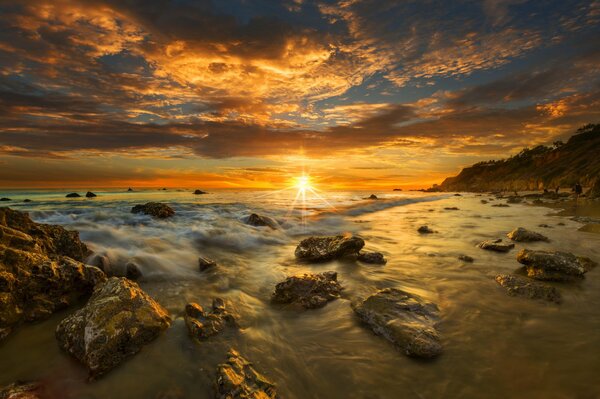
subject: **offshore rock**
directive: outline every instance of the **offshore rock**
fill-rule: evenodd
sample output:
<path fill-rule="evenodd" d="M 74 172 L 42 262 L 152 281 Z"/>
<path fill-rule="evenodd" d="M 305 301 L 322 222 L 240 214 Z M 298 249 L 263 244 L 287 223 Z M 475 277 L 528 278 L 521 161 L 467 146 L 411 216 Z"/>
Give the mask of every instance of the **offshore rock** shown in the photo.
<path fill-rule="evenodd" d="M 539 233 L 531 231 L 521 227 L 518 227 L 512 231 L 507 234 L 507 237 L 514 241 L 521 242 L 550 241 L 547 237 Z"/>
<path fill-rule="evenodd" d="M 527 278 L 509 274 L 500 274 L 495 277 L 495 281 L 507 291 L 508 295 L 542 300 L 550 302 L 559 303 L 561 302 L 561 296 L 558 290 L 554 287 Z"/>
<path fill-rule="evenodd" d="M 90 379 L 101 376 L 141 350 L 143 346 L 149 343 L 170 326 L 170 318 L 166 310 L 139 288 L 137 284 L 125 278 L 112 277 L 102 284 L 98 285 L 85 307 L 64 319 L 57 327 L 56 336 L 60 347 L 88 367 Z"/>
<path fill-rule="evenodd" d="M 171 217 L 176 213 L 173 209 L 167 205 L 163 203 L 153 202 L 149 202 L 142 205 L 138 205 L 134 206 L 131 210 L 132 213 L 143 213 L 154 217 L 163 219 L 166 218 Z"/>
<path fill-rule="evenodd" d="M 300 259 L 311 262 L 322 262 L 340 258 L 347 256 L 356 256 L 365 244 L 364 240 L 361 238 L 347 234 L 349 235 L 326 236 L 315 236 L 304 239 L 300 242 L 295 251 L 295 256 Z"/>
<path fill-rule="evenodd" d="M 420 234 L 430 234 L 435 233 L 435 231 L 429 228 L 427 225 L 422 225 L 424 226 L 420 226 L 417 230 Z"/>
<path fill-rule="evenodd" d="M 571 253 L 557 251 L 553 252 L 522 249 L 517 256 L 517 261 L 524 265 L 528 276 L 537 280 L 560 281 L 570 281 L 582 279 L 585 273 L 597 265 L 589 258 L 575 256 Z"/>
<path fill-rule="evenodd" d="M 460 260 L 464 262 L 471 263 L 475 262 L 474 261 L 474 258 L 470 256 L 466 255 L 459 255 L 458 258 Z"/>
<path fill-rule="evenodd" d="M 371 194 L 367 199 L 374 200 L 378 200 L 378 198 L 375 194 Z"/>
<path fill-rule="evenodd" d="M 190 336 L 199 340 L 208 338 L 221 332 L 227 327 L 237 327 L 237 323 L 234 315 L 230 313 L 226 310 L 225 303 L 221 298 L 214 298 L 212 305 L 212 311 L 206 312 L 198 303 L 188 303 L 185 308 L 185 314 L 184 319 L 189 332 Z"/>
<path fill-rule="evenodd" d="M 199 271 L 202 272 L 215 267 L 217 266 L 217 264 L 214 260 L 204 257 L 200 256 L 198 260 L 199 266 Z"/>
<path fill-rule="evenodd" d="M 197 189 L 198 190 L 195 190 L 193 194 L 197 195 L 208 194 L 207 192 Z"/>
<path fill-rule="evenodd" d="M 231 349 L 228 354 L 227 362 L 217 366 L 216 390 L 216 398 L 221 399 L 276 399 L 278 396 L 275 385 L 257 371 L 250 362 L 249 362 L 236 351 Z"/>
<path fill-rule="evenodd" d="M 278 283 L 272 296 L 272 300 L 274 303 L 298 305 L 305 309 L 313 309 L 325 306 L 328 302 L 339 298 L 342 288 L 337 279 L 337 272 L 329 271 L 318 274 L 305 274 L 288 277 L 285 281 Z"/>
<path fill-rule="evenodd" d="M 382 253 L 378 252 L 373 252 L 361 251 L 358 255 L 357 259 L 362 262 L 372 264 L 385 264 L 388 262 L 387 261 Z"/>
<path fill-rule="evenodd" d="M 253 213 L 245 219 L 245 223 L 252 226 L 261 227 L 269 227 L 272 229 L 277 229 L 279 226 L 278 222 L 274 219 L 266 216 L 263 216 Z"/>
<path fill-rule="evenodd" d="M 376 334 L 384 337 L 409 356 L 424 358 L 432 358 L 437 356 L 443 351 L 437 327 L 440 320 L 438 305 L 425 301 L 417 296 L 398 289 L 388 288 L 377 292 L 363 300 L 352 303 L 352 307 L 360 319 L 369 326 Z"/>
<path fill-rule="evenodd" d="M 81 196 L 80 194 L 76 193 L 70 193 L 66 195 L 66 198 L 80 198 Z"/>
<path fill-rule="evenodd" d="M 487 240 L 480 243 L 477 246 L 482 249 L 498 252 L 507 252 L 514 248 L 515 244 L 507 242 L 505 242 L 501 239 L 494 240 Z"/>
<path fill-rule="evenodd" d="M 138 264 L 137 263 L 133 261 L 129 261 L 125 266 L 125 275 L 128 279 L 132 280 L 136 280 L 142 277 L 143 275 Z"/>
<path fill-rule="evenodd" d="M 93 198 L 98 196 L 95 193 L 88 191 L 85 196 L 87 198 Z"/>
<path fill-rule="evenodd" d="M 0 201 L 6 202 L 7 201 L 11 201 L 11 199 L 6 197 L 2 197 L 1 199 L 0 197 Z"/>

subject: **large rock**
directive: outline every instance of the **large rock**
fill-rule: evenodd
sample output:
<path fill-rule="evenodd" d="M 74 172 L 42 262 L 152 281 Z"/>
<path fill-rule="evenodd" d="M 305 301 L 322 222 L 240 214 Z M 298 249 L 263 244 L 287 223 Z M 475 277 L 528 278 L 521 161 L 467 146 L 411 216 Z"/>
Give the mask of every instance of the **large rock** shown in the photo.
<path fill-rule="evenodd" d="M 4 387 L 0 388 L 0 399 L 41 399 L 48 397 L 42 393 L 42 387 L 37 383 L 25 383 L 17 382 Z"/>
<path fill-rule="evenodd" d="M 358 255 L 357 259 L 362 262 L 372 264 L 386 264 L 387 262 L 383 254 L 379 252 L 375 252 L 361 251 Z"/>
<path fill-rule="evenodd" d="M 509 274 L 502 274 L 495 277 L 496 282 L 504 288 L 510 296 L 515 296 L 542 300 L 550 302 L 559 303 L 561 302 L 561 296 L 558 290 L 554 287 L 527 278 Z"/>
<path fill-rule="evenodd" d="M 364 240 L 358 237 L 350 235 L 340 235 L 336 236 L 309 237 L 300 242 L 295 251 L 295 256 L 302 260 L 313 262 L 320 262 L 332 260 L 347 256 L 356 256 L 365 244 Z"/>
<path fill-rule="evenodd" d="M 583 278 L 585 273 L 597 264 L 590 259 L 583 257 L 578 257 L 570 253 L 556 251 L 554 252 L 523 249 L 517 254 L 517 261 L 525 266 L 525 269 L 529 277 L 540 280 L 559 281 L 568 281 L 577 280 Z"/>
<path fill-rule="evenodd" d="M 509 242 L 505 242 L 501 239 L 494 240 L 487 240 L 480 243 L 477 246 L 482 249 L 498 252 L 507 252 L 514 248 L 515 244 Z"/>
<path fill-rule="evenodd" d="M 193 194 L 198 195 L 207 194 L 207 192 L 197 189 L 196 189 Z"/>
<path fill-rule="evenodd" d="M 311 309 L 323 307 L 330 301 L 339 298 L 342 288 L 337 279 L 337 273 L 332 271 L 319 274 L 305 274 L 288 277 L 285 281 L 278 283 L 272 296 L 272 300 L 274 303 L 298 305 L 306 309 Z"/>
<path fill-rule="evenodd" d="M 507 234 L 507 237 L 514 241 L 521 242 L 550 241 L 547 237 L 539 233 L 531 231 L 521 227 L 518 227 L 512 231 Z"/>
<path fill-rule="evenodd" d="M 360 319 L 367 324 L 375 333 L 384 337 L 395 345 L 407 355 L 422 358 L 432 358 L 438 356 L 443 351 L 437 327 L 440 320 L 438 307 L 434 304 L 426 301 L 417 296 L 398 289 L 388 288 L 379 291 L 363 300 L 352 303 L 352 307 Z"/>
<path fill-rule="evenodd" d="M 0 339 L 6 336 L 16 326 L 22 322 L 40 320 L 59 310 L 76 303 L 82 298 L 90 294 L 96 284 L 105 280 L 104 272 L 95 267 L 86 265 L 81 262 L 91 252 L 79 239 L 78 232 L 68 231 L 61 227 L 34 223 L 27 214 L 7 208 L 0 208 Z"/>
<path fill-rule="evenodd" d="M 93 198 L 98 196 L 94 193 L 89 191 L 85 194 L 86 198 Z"/>
<path fill-rule="evenodd" d="M 420 234 L 431 234 L 436 232 L 430 228 L 426 225 L 422 225 L 424 226 L 420 226 L 417 230 Z"/>
<path fill-rule="evenodd" d="M 135 205 L 130 212 L 135 213 L 143 213 L 154 217 L 164 219 L 172 216 L 176 213 L 172 208 L 167 205 L 163 203 L 153 202 L 149 202 L 142 205 Z"/>
<path fill-rule="evenodd" d="M 66 195 L 66 198 L 80 198 L 81 196 L 80 194 L 76 193 L 70 193 Z"/>
<path fill-rule="evenodd" d="M 269 227 L 272 229 L 277 229 L 279 226 L 278 222 L 274 219 L 269 217 L 260 215 L 253 213 L 245 219 L 245 223 L 252 226 L 261 227 Z"/>
<path fill-rule="evenodd" d="M 237 323 L 234 315 L 227 311 L 224 301 L 220 298 L 214 298 L 212 305 L 212 310 L 209 312 L 205 311 L 198 303 L 188 303 L 185 308 L 185 315 L 184 317 L 186 325 L 191 336 L 197 339 L 206 339 L 221 332 L 227 327 L 237 327 Z"/>
<path fill-rule="evenodd" d="M 217 391 L 216 398 L 221 399 L 276 399 L 278 396 L 275 385 L 257 371 L 250 362 L 249 362 L 236 351 L 231 349 L 228 354 L 227 362 L 217 366 L 216 390 Z"/>
<path fill-rule="evenodd" d="M 101 376 L 128 358 L 140 351 L 142 347 L 153 340 L 170 325 L 170 318 L 166 310 L 139 288 L 137 284 L 125 278 L 112 277 L 97 287 L 85 307 L 64 319 L 57 327 L 56 334 L 59 346 L 87 366 L 91 379 Z"/>

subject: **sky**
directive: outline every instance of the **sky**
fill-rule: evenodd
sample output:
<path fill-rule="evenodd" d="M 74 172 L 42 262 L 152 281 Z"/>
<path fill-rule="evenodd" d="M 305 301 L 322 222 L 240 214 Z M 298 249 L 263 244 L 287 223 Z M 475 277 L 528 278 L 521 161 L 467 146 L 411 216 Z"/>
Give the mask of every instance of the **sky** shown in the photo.
<path fill-rule="evenodd" d="M 308 0 L 40 0 L 0 1 L 0 187 L 112 187 L 281 188 L 301 174 L 309 174 L 314 184 L 323 189 L 379 189 L 428 187 L 478 161 L 506 157 L 523 148 L 567 138 L 581 125 L 600 122 L 600 1 L 458 0 L 454 1 Z"/>

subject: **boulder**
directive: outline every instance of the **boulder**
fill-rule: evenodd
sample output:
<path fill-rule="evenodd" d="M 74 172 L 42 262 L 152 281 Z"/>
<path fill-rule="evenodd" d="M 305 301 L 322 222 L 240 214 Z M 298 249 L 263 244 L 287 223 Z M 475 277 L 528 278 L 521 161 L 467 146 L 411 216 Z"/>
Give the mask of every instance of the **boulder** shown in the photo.
<path fill-rule="evenodd" d="M 32 200 L 30 199 L 24 199 L 23 202 L 26 203 L 32 202 Z"/>
<path fill-rule="evenodd" d="M 48 397 L 43 394 L 40 384 L 36 383 L 31 383 L 17 382 L 0 388 L 0 399 L 42 399 Z"/>
<path fill-rule="evenodd" d="M 1 199 L 0 197 L 0 201 L 6 202 L 7 201 L 11 201 L 11 199 L 6 197 L 2 197 Z"/>
<path fill-rule="evenodd" d="M 318 274 L 305 274 L 288 277 L 285 281 L 278 283 L 272 296 L 272 302 L 282 304 L 290 304 L 297 305 L 305 309 L 313 309 L 325 306 L 328 302 L 339 298 L 342 288 L 337 279 L 337 272 L 329 271 Z"/>
<path fill-rule="evenodd" d="M 276 399 L 278 396 L 275 385 L 257 371 L 250 362 L 249 362 L 236 351 L 232 349 L 228 352 L 228 357 L 227 362 L 217 366 L 216 391 L 216 398 L 221 399 Z"/>
<path fill-rule="evenodd" d="M 134 191 L 130 186 L 127 191 L 128 192 L 133 192 Z"/>
<path fill-rule="evenodd" d="M 366 243 L 362 238 L 347 234 L 348 235 L 326 236 L 315 236 L 304 239 L 298 245 L 295 250 L 295 256 L 299 259 L 311 262 L 322 262 L 340 258 L 347 256 L 356 256 Z"/>
<path fill-rule="evenodd" d="M 86 265 L 81 262 L 87 257 L 90 251 L 79 239 L 78 232 L 68 231 L 59 226 L 34 223 L 27 214 L 7 208 L 0 208 L 0 339 L 8 335 L 12 329 L 22 322 L 41 320 L 55 312 L 77 303 L 83 298 L 91 294 L 95 285 L 105 280 L 104 272 L 95 267 Z"/>
<path fill-rule="evenodd" d="M 66 195 L 66 198 L 80 198 L 81 196 L 80 194 L 76 193 L 70 193 Z"/>
<path fill-rule="evenodd" d="M 487 240 L 480 243 L 477 246 L 482 249 L 498 252 L 507 252 L 514 248 L 515 244 L 509 242 L 505 242 L 501 239 L 494 240 Z"/>
<path fill-rule="evenodd" d="M 554 252 L 523 249 L 517 254 L 517 261 L 524 265 L 528 276 L 537 280 L 560 281 L 569 281 L 578 280 L 584 277 L 584 274 L 597 264 L 590 259 L 583 257 L 578 257 L 570 253 L 556 251 Z"/>
<path fill-rule="evenodd" d="M 430 234 L 435 233 L 435 231 L 429 228 L 427 225 L 422 225 L 424 226 L 420 226 L 417 230 L 420 234 Z"/>
<path fill-rule="evenodd" d="M 225 303 L 221 298 L 214 298 L 212 305 L 212 311 L 206 312 L 198 303 L 188 303 L 185 308 L 185 314 L 184 319 L 190 335 L 194 338 L 199 339 L 206 339 L 221 332 L 227 327 L 237 327 L 237 323 L 234 315 L 230 313 L 226 310 Z"/>
<path fill-rule="evenodd" d="M 214 260 L 204 257 L 200 256 L 198 260 L 199 264 L 199 271 L 202 272 L 215 267 L 217 266 L 217 264 Z"/>
<path fill-rule="evenodd" d="M 152 216 L 158 218 L 164 219 L 165 218 L 171 217 L 176 213 L 173 209 L 167 205 L 163 203 L 153 202 L 149 202 L 142 205 L 135 205 L 131 210 L 132 213 L 141 213 Z"/>
<path fill-rule="evenodd" d="M 361 251 L 358 255 L 357 259 L 362 262 L 372 264 L 385 264 L 388 262 L 387 261 L 382 253 L 378 252 L 373 252 Z"/>
<path fill-rule="evenodd" d="M 457 258 L 460 260 L 464 262 L 470 263 L 474 262 L 474 258 L 470 257 L 472 256 L 465 255 L 461 255 Z"/>
<path fill-rule="evenodd" d="M 373 200 L 377 200 L 378 198 L 376 195 L 372 194 L 366 199 Z"/>
<path fill-rule="evenodd" d="M 434 304 L 426 301 L 417 296 L 395 288 L 386 288 L 375 293 L 363 300 L 353 302 L 352 307 L 360 319 L 365 323 L 377 334 L 382 336 L 391 342 L 408 356 L 424 358 L 432 358 L 438 356 L 443 351 L 437 327 L 440 320 L 438 307 Z"/>
<path fill-rule="evenodd" d="M 98 196 L 95 193 L 88 191 L 85 196 L 87 198 L 93 198 Z"/>
<path fill-rule="evenodd" d="M 500 274 L 495 277 L 495 281 L 507 291 L 508 295 L 542 300 L 550 302 L 559 303 L 561 302 L 561 296 L 558 290 L 554 287 L 527 278 L 509 274 Z"/>
<path fill-rule="evenodd" d="M 136 262 L 132 261 L 129 261 L 125 266 L 125 275 L 128 279 L 132 280 L 136 280 L 142 277 L 143 275 L 139 266 Z"/>
<path fill-rule="evenodd" d="M 61 321 L 56 330 L 56 335 L 60 348 L 71 354 L 88 368 L 90 379 L 94 379 L 106 373 L 128 358 L 140 351 L 144 345 L 148 344 L 170 325 L 170 318 L 166 310 L 139 288 L 137 284 L 125 278 L 112 277 L 105 282 L 97 286 L 87 304 L 81 309 Z"/>
<path fill-rule="evenodd" d="M 198 190 L 195 190 L 193 194 L 197 195 L 208 194 L 207 192 L 197 189 Z"/>
<path fill-rule="evenodd" d="M 512 231 L 507 234 L 507 237 L 514 241 L 521 242 L 550 241 L 547 237 L 539 233 L 531 231 L 521 227 L 518 227 Z"/>
<path fill-rule="evenodd" d="M 253 213 L 245 219 L 245 223 L 252 226 L 261 227 L 269 227 L 272 229 L 277 229 L 279 226 L 278 222 L 274 219 L 266 216 L 263 216 Z"/>

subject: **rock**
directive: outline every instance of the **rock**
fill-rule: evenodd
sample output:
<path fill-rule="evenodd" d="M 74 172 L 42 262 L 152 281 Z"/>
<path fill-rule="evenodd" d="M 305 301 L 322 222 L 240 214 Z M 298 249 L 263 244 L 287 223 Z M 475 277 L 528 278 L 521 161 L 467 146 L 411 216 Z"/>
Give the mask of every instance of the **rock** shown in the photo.
<path fill-rule="evenodd" d="M 518 196 L 511 196 L 507 199 L 507 203 L 510 204 L 517 204 L 522 202 L 523 200 L 523 198 Z"/>
<path fill-rule="evenodd" d="M 509 296 L 516 296 L 542 300 L 557 303 L 561 303 L 561 296 L 558 290 L 554 287 L 534 281 L 530 279 L 510 274 L 500 274 L 495 277 L 496 282 L 504 288 L 505 288 Z"/>
<path fill-rule="evenodd" d="M 518 227 L 512 231 L 507 234 L 507 237 L 514 241 L 521 242 L 550 241 L 547 237 L 539 233 L 527 230 L 521 227 Z"/>
<path fill-rule="evenodd" d="M 143 205 L 135 205 L 131 210 L 132 213 L 143 213 L 154 217 L 163 219 L 166 218 L 171 217 L 176 213 L 173 209 L 167 205 L 163 203 L 153 202 L 149 202 Z"/>
<path fill-rule="evenodd" d="M 509 207 L 509 205 L 500 203 L 498 204 L 494 204 L 490 206 L 494 207 Z"/>
<path fill-rule="evenodd" d="M 98 196 L 95 193 L 88 191 L 85 196 L 87 198 L 93 198 Z"/>
<path fill-rule="evenodd" d="M 37 383 L 29 383 L 17 382 L 4 387 L 0 388 L 0 399 L 41 399 L 45 397 L 42 392 L 41 386 Z"/>
<path fill-rule="evenodd" d="M 142 347 L 153 340 L 170 325 L 170 318 L 166 310 L 140 289 L 136 283 L 124 278 L 113 277 L 97 287 L 85 307 L 64 319 L 57 327 L 56 334 L 59 346 L 87 366 L 91 380 L 101 376 L 128 358 L 140 351 Z"/>
<path fill-rule="evenodd" d="M 206 339 L 221 332 L 227 327 L 237 327 L 237 323 L 235 317 L 226 310 L 224 301 L 220 298 L 213 299 L 212 310 L 206 313 L 201 306 L 196 303 L 188 303 L 185 308 L 185 314 L 184 319 L 191 337 L 198 339 Z"/>
<path fill-rule="evenodd" d="M 553 227 L 547 224 L 539 224 L 538 227 L 547 228 L 551 228 Z"/>
<path fill-rule="evenodd" d="M 394 188 L 393 191 L 402 191 L 402 189 L 400 188 Z"/>
<path fill-rule="evenodd" d="M 327 236 L 323 236 L 319 237 L 315 236 L 307 238 L 301 241 L 295 250 L 295 256 L 302 260 L 313 262 L 321 262 L 341 258 L 347 256 L 356 256 L 365 244 L 364 239 L 348 234 L 347 235 Z"/>
<path fill-rule="evenodd" d="M 134 191 L 130 186 L 127 191 L 128 192 L 133 192 Z"/>
<path fill-rule="evenodd" d="M 274 303 L 298 305 L 306 309 L 313 309 L 325 306 L 328 302 L 339 298 L 342 288 L 337 279 L 337 272 L 329 271 L 318 274 L 307 274 L 288 277 L 285 281 L 278 283 L 272 296 L 272 300 Z"/>
<path fill-rule="evenodd" d="M 578 280 L 584 277 L 584 274 L 597 264 L 590 259 L 583 257 L 578 257 L 570 253 L 557 251 L 553 252 L 522 249 L 517 256 L 517 261 L 524 265 L 528 276 L 538 280 L 561 281 L 569 281 Z"/>
<path fill-rule="evenodd" d="M 101 270 L 108 276 L 112 276 L 113 274 L 112 266 L 109 258 L 105 255 L 98 254 L 94 254 L 87 263 L 93 266 L 97 267 Z"/>
<path fill-rule="evenodd" d="M 245 359 L 236 351 L 232 349 L 228 352 L 228 359 L 226 363 L 217 365 L 216 392 L 217 390 L 216 398 L 221 399 L 276 399 L 278 396 L 275 385 L 262 375 Z"/>
<path fill-rule="evenodd" d="M 600 233 L 600 224 L 596 223 L 589 223 L 591 224 L 587 224 L 579 228 L 578 231 L 593 233 L 597 233 L 596 234 Z"/>
<path fill-rule="evenodd" d="M 34 223 L 26 213 L 0 207 L 0 338 L 6 337 L 19 323 L 44 319 L 53 313 L 76 303 L 90 294 L 96 284 L 105 280 L 104 272 L 95 267 L 86 265 L 81 262 L 90 254 L 87 246 L 80 241 L 78 233 L 74 231 L 68 231 L 59 226 Z"/>
<path fill-rule="evenodd" d="M 494 251 L 499 252 L 507 252 L 514 248 L 515 244 L 507 242 L 504 242 L 501 238 L 496 240 L 487 240 L 480 243 L 477 246 L 482 249 Z"/>
<path fill-rule="evenodd" d="M 208 194 L 207 192 L 197 189 L 198 190 L 195 190 L 193 194 L 197 195 Z"/>
<path fill-rule="evenodd" d="M 125 266 L 125 275 L 128 279 L 132 280 L 136 280 L 142 277 L 143 275 L 138 264 L 132 261 L 129 261 Z"/>
<path fill-rule="evenodd" d="M 563 222 L 559 222 L 558 224 L 557 222 L 557 226 L 563 226 L 567 225 Z"/>
<path fill-rule="evenodd" d="M 33 201 L 30 199 L 24 199 L 23 202 L 28 203 Z"/>
<path fill-rule="evenodd" d="M 378 252 L 371 252 L 361 251 L 358 255 L 357 259 L 362 262 L 372 264 L 385 264 L 388 262 L 387 261 L 382 253 Z"/>
<path fill-rule="evenodd" d="M 457 207 L 446 207 L 443 209 L 448 210 L 459 210 L 459 208 Z"/>
<path fill-rule="evenodd" d="M 474 262 L 474 258 L 470 257 L 472 256 L 465 255 L 461 255 L 457 258 L 460 260 L 464 262 L 470 263 Z"/>
<path fill-rule="evenodd" d="M 432 358 L 438 356 L 442 350 L 437 326 L 440 320 L 438 307 L 434 304 L 425 301 L 417 296 L 395 288 L 386 288 L 360 301 L 352 303 L 352 307 L 360 319 L 367 324 L 375 333 L 384 337 L 409 356 L 424 358 Z"/>
<path fill-rule="evenodd" d="M 455 193 L 454 196 L 463 196 L 461 194 L 457 193 Z"/>
<path fill-rule="evenodd" d="M 11 201 L 11 199 L 6 197 L 2 197 L 1 199 L 0 197 L 0 201 L 5 201 L 3 202 L 7 201 Z"/>
<path fill-rule="evenodd" d="M 217 263 L 213 260 L 208 258 L 202 257 L 199 257 L 199 268 L 200 272 L 202 272 L 211 268 L 216 267 Z"/>
<path fill-rule="evenodd" d="M 79 198 L 82 196 L 77 193 L 70 193 L 66 195 L 66 198 Z"/>
<path fill-rule="evenodd" d="M 420 226 L 417 230 L 420 234 L 428 234 L 435 233 L 435 231 L 429 228 L 427 225 L 422 225 L 424 226 Z"/>
<path fill-rule="evenodd" d="M 272 229 L 276 229 L 280 226 L 274 219 L 266 216 L 263 216 L 253 213 L 245 219 L 245 223 L 252 226 L 261 227 L 265 227 L 263 226 L 269 227 Z"/>
<path fill-rule="evenodd" d="M 373 200 L 377 200 L 378 198 L 376 195 L 372 194 L 368 197 L 368 199 Z"/>
<path fill-rule="evenodd" d="M 488 202 L 489 201 L 483 199 L 479 201 L 483 204 L 487 204 Z"/>

